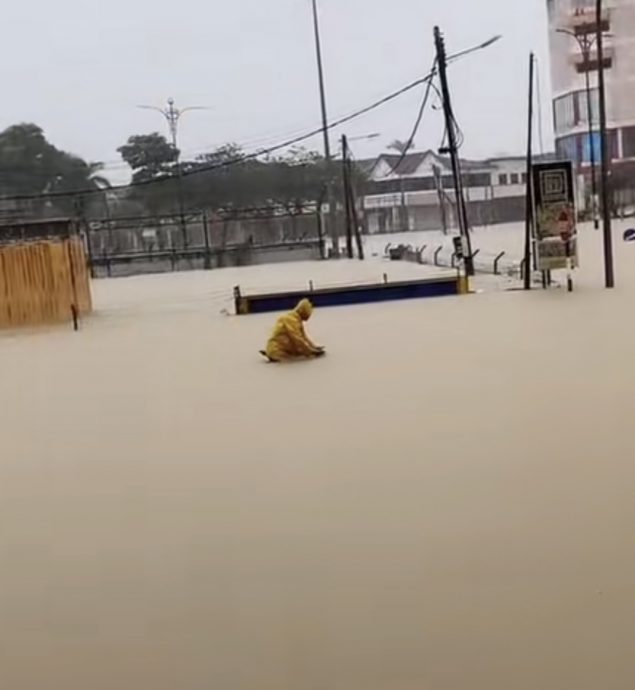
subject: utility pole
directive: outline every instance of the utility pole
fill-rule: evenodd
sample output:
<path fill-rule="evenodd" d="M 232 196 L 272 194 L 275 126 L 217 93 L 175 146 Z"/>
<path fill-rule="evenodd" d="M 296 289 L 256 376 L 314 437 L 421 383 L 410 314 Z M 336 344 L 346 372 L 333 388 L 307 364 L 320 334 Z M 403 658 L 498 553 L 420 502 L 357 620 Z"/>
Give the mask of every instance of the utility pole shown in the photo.
<path fill-rule="evenodd" d="M 185 211 L 183 181 L 183 172 L 181 162 L 181 153 L 178 147 L 178 128 L 179 122 L 183 114 L 189 111 L 204 109 L 200 107 L 189 107 L 181 109 L 177 108 L 173 98 L 169 98 L 165 109 L 153 106 L 141 105 L 140 108 L 145 109 L 154 110 L 160 113 L 167 121 L 170 134 L 171 142 L 175 156 L 175 160 L 177 172 L 177 190 L 180 222 L 184 248 L 188 247 L 187 225 L 185 215 Z"/>
<path fill-rule="evenodd" d="M 448 223 L 445 202 L 446 204 L 445 193 L 443 187 L 443 181 L 440 168 L 436 165 L 433 165 L 432 167 L 436 190 L 439 202 L 439 205 L 443 234 L 448 235 Z"/>
<path fill-rule="evenodd" d="M 532 192 L 533 188 L 532 174 L 533 152 L 533 125 L 534 77 L 535 57 L 532 51 L 529 60 L 529 85 L 528 108 L 528 130 L 527 143 L 526 174 L 526 218 L 525 237 L 524 260 L 524 290 L 531 290 L 531 278 L 532 274 L 531 265 L 531 242 L 533 226 L 533 196 Z"/>
<path fill-rule="evenodd" d="M 587 112 L 589 147 L 590 151 L 589 155 L 591 168 L 591 180 L 592 192 L 591 207 L 595 230 L 599 229 L 599 217 L 597 205 L 597 175 L 596 156 L 594 138 L 593 107 L 592 108 L 590 75 L 591 55 L 592 48 L 596 41 L 597 36 L 587 32 L 580 34 L 576 33 L 567 29 L 558 29 L 557 32 L 572 37 L 578 43 L 584 62 L 586 96 L 587 100 Z"/>
<path fill-rule="evenodd" d="M 350 188 L 351 184 L 350 175 L 348 142 L 346 135 L 342 135 L 341 143 L 342 147 L 342 160 L 343 182 L 344 204 L 346 215 L 346 245 L 347 257 L 353 259 L 353 226 L 354 220 L 351 205 L 351 199 Z"/>
<path fill-rule="evenodd" d="M 354 184 L 355 177 L 349 141 L 371 140 L 380 137 L 379 133 L 368 134 L 350 138 L 343 134 L 341 139 L 344 203 L 346 223 L 346 251 L 349 259 L 354 258 L 353 241 L 354 236 L 359 259 L 364 260 L 364 251 L 360 228 L 360 220 L 357 208 L 357 202 Z"/>
<path fill-rule="evenodd" d="M 610 157 L 608 142 L 606 98 L 606 88 L 604 71 L 603 22 L 603 0 L 596 0 L 596 33 L 598 68 L 599 106 L 602 161 L 601 162 L 601 190 L 602 202 L 605 280 L 606 287 L 611 290 L 615 285 L 614 271 L 611 208 L 609 190 L 609 179 Z"/>
<path fill-rule="evenodd" d="M 317 0 L 312 0 L 313 19 L 318 76 L 318 81 L 321 111 L 323 140 L 327 179 L 326 192 L 326 199 L 329 210 L 329 221 L 326 233 L 330 233 L 333 245 L 333 257 L 339 257 L 339 234 L 337 224 L 337 216 L 333 191 L 333 169 L 330 143 L 325 84 L 320 29 Z"/>
<path fill-rule="evenodd" d="M 471 242 L 468 225 L 467 212 L 463 188 L 456 134 L 456 122 L 452 107 L 447 75 L 447 57 L 444 39 L 438 26 L 435 26 L 434 33 L 438 68 L 446 127 L 448 144 L 446 149 L 442 149 L 440 153 L 448 153 L 451 161 L 455 190 L 457 213 L 459 224 L 460 233 L 465 243 L 464 261 L 466 275 L 472 277 L 475 273 Z"/>

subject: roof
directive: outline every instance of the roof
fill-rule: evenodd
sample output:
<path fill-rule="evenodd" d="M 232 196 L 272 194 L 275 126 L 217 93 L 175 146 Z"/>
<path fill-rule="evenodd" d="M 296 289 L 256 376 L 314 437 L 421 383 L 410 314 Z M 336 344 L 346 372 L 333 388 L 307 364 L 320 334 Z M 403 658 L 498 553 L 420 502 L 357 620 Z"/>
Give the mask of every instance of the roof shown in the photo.
<path fill-rule="evenodd" d="M 404 176 L 413 175 L 422 164 L 431 152 L 423 152 L 421 153 L 413 153 L 403 156 L 400 154 L 382 154 L 380 158 L 387 162 L 390 166 L 395 174 Z"/>
<path fill-rule="evenodd" d="M 363 173 L 367 175 L 371 174 L 379 158 L 376 157 L 371 159 L 367 159 L 355 160 L 354 163 L 357 167 Z"/>
<path fill-rule="evenodd" d="M 418 152 L 407 154 L 403 157 L 399 154 L 381 154 L 376 161 L 383 160 L 391 167 L 394 174 L 401 176 L 411 176 L 415 174 L 420 167 L 428 158 L 432 157 L 435 164 L 448 171 L 452 170 L 451 159 L 447 156 L 440 155 L 435 151 L 430 149 L 424 152 Z M 460 159 L 462 169 L 465 171 L 492 167 L 491 161 L 478 161 L 466 159 Z"/>
<path fill-rule="evenodd" d="M 394 175 L 406 177 L 415 176 L 420 167 L 431 157 L 434 164 L 441 168 L 444 172 L 451 173 L 452 167 L 449 156 L 440 155 L 435 151 L 430 149 L 426 151 L 409 153 L 402 157 L 399 153 L 383 153 L 376 158 L 357 161 L 357 165 L 366 175 L 371 176 L 377 165 L 382 161 L 389 166 Z M 462 158 L 460 161 L 462 172 L 494 170 L 499 163 L 507 161 L 524 161 L 527 157 L 523 155 L 514 156 L 510 155 L 503 155 L 481 160 L 466 159 Z M 555 153 L 534 155 L 534 162 L 547 162 L 555 159 Z"/>

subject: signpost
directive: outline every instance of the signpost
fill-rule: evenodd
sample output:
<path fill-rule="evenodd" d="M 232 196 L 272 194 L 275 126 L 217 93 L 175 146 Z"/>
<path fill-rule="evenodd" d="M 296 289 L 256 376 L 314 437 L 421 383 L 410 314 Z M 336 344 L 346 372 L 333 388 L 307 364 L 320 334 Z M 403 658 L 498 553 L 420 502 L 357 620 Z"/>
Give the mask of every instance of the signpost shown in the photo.
<path fill-rule="evenodd" d="M 567 284 L 569 292 L 573 290 L 572 270 L 579 265 L 576 220 L 575 194 L 571 161 L 558 162 L 532 165 L 532 172 L 534 196 L 536 253 L 538 270 L 545 272 L 556 270 L 567 270 Z"/>

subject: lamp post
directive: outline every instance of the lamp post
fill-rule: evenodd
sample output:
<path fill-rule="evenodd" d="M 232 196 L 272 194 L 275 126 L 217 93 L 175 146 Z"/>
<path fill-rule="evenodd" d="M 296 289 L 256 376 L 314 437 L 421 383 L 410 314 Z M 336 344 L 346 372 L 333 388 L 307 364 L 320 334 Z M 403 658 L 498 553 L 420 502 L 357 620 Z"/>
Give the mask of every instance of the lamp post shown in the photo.
<path fill-rule="evenodd" d="M 596 161 L 594 135 L 593 112 L 591 97 L 590 70 L 591 60 L 591 51 L 597 39 L 596 35 L 589 33 L 579 33 L 566 29 L 558 29 L 557 32 L 571 37 L 578 43 L 584 62 L 586 96 L 587 100 L 587 111 L 588 131 L 591 172 L 591 184 L 592 188 L 591 209 L 593 217 L 595 230 L 599 229 L 599 219 L 597 209 L 597 184 Z"/>
<path fill-rule="evenodd" d="M 500 34 L 491 37 L 485 41 L 479 44 L 450 55 L 447 58 L 447 62 L 449 63 L 468 55 L 478 51 L 486 49 L 493 45 L 499 41 L 504 37 Z"/>
<path fill-rule="evenodd" d="M 163 108 L 147 105 L 137 106 L 142 109 L 153 110 L 160 113 L 167 121 L 176 162 L 178 182 L 178 198 L 180 222 L 183 239 L 184 248 L 188 247 L 187 228 L 185 214 L 183 186 L 183 175 L 181 163 L 181 153 L 178 147 L 178 128 L 179 122 L 184 113 L 194 110 L 200 110 L 205 109 L 197 106 L 180 109 L 176 107 L 175 102 L 173 98 L 169 98 L 167 102 L 167 107 Z"/>
<path fill-rule="evenodd" d="M 329 212 L 329 221 L 327 230 L 331 236 L 333 247 L 333 255 L 338 258 L 340 254 L 339 245 L 339 233 L 337 225 L 336 211 L 333 190 L 333 170 L 329 131 L 329 126 L 327 110 L 326 93 L 319 19 L 317 0 L 312 0 L 312 10 L 318 78 L 318 82 L 321 112 L 323 141 L 327 175 L 326 196 Z"/>

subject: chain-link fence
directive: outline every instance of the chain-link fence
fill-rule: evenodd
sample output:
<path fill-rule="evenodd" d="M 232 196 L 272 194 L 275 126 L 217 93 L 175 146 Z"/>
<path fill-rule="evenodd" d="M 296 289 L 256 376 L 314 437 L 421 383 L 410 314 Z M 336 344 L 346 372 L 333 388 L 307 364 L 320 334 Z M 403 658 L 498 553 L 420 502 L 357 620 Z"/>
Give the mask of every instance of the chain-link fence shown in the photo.
<path fill-rule="evenodd" d="M 321 216 L 315 206 L 291 210 L 283 209 L 240 209 L 228 211 L 217 211 L 204 214 L 122 218 L 109 220 L 85 221 L 87 247 L 93 275 L 99 277 L 248 265 L 259 263 L 322 258 L 324 251 Z"/>

